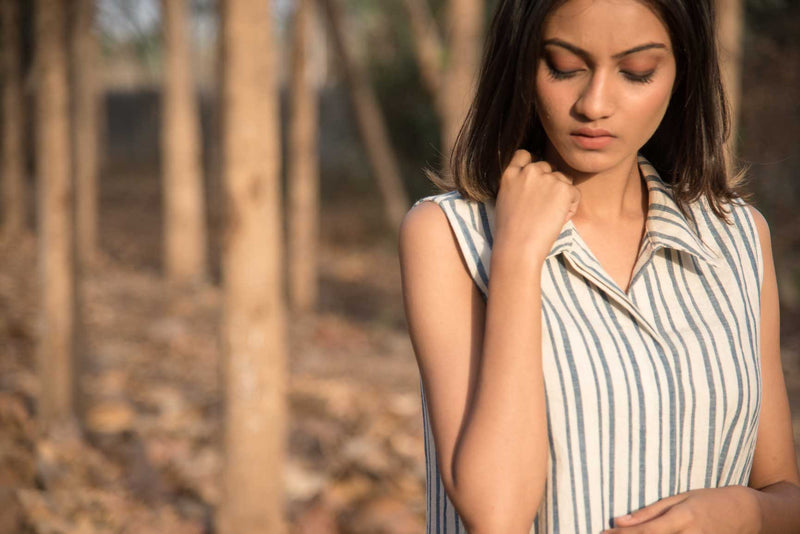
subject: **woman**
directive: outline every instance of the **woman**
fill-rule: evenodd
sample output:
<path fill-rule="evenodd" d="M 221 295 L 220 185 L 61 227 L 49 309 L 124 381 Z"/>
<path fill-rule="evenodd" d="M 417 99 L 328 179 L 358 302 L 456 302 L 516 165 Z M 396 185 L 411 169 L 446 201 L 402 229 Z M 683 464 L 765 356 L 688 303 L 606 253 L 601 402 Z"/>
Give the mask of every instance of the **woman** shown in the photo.
<path fill-rule="evenodd" d="M 500 0 L 491 26 L 475 98 L 452 155 L 450 181 L 432 178 L 448 192 L 420 199 L 404 218 L 399 241 L 405 311 L 421 377 L 428 472 L 428 532 L 513 533 L 542 532 L 800 532 L 800 484 L 779 350 L 778 297 L 767 222 L 741 197 L 739 180 L 729 179 L 722 152 L 729 121 L 721 87 L 710 0 Z"/>

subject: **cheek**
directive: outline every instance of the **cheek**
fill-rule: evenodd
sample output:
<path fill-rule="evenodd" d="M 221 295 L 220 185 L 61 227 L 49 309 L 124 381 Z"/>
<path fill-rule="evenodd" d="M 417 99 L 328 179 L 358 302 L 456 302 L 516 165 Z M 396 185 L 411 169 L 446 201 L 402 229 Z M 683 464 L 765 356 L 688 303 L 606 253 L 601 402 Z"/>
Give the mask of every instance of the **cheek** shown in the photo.
<path fill-rule="evenodd" d="M 655 121 L 657 126 L 660 122 L 668 107 L 672 96 L 672 91 L 675 80 L 675 74 L 674 69 L 664 67 L 662 76 L 654 81 L 648 90 L 642 92 L 642 97 L 640 103 L 640 109 Z"/>
<path fill-rule="evenodd" d="M 539 116 L 543 123 L 552 124 L 560 115 L 561 110 L 568 109 L 570 104 L 568 93 L 563 85 L 555 88 L 554 84 L 540 78 L 537 80 L 536 91 L 536 105 Z"/>
<path fill-rule="evenodd" d="M 661 87 L 654 87 L 654 89 L 641 97 L 639 109 L 642 117 L 651 117 L 651 122 L 643 126 L 654 131 L 660 123 L 669 105 L 671 96 L 671 84 L 665 84 Z"/>

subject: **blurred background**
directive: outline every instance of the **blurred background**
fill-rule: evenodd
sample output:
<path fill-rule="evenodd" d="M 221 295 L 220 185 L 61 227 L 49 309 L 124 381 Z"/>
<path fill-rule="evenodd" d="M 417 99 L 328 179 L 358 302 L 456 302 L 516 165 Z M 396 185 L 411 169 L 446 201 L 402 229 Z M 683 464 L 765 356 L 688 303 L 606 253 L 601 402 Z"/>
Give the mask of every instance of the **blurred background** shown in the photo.
<path fill-rule="evenodd" d="M 415 199 L 436 192 L 423 176 L 422 167 L 441 168 L 467 104 L 487 22 L 498 0 L 0 0 L 3 105 L 0 270 L 0 532 L 53 533 L 169 532 L 416 533 L 425 531 L 425 464 L 418 373 L 404 318 L 395 238 L 401 217 Z M 800 444 L 800 202 L 800 3 L 793 0 L 717 0 L 726 77 L 736 116 L 735 151 L 749 167 L 749 191 L 770 225 L 781 296 L 782 354 L 796 443 Z"/>

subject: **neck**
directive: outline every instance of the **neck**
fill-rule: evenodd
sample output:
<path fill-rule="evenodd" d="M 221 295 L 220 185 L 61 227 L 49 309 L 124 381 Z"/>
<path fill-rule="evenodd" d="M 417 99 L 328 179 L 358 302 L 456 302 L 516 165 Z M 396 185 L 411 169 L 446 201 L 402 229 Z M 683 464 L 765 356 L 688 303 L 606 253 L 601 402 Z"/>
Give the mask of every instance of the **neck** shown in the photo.
<path fill-rule="evenodd" d="M 597 173 L 587 173 L 575 170 L 566 164 L 549 143 L 544 158 L 559 171 L 572 179 L 574 186 L 578 188 L 581 194 L 581 201 L 573 219 L 596 222 L 611 223 L 642 219 L 646 217 L 648 206 L 648 191 L 646 185 L 640 175 L 636 153 L 613 167 Z"/>

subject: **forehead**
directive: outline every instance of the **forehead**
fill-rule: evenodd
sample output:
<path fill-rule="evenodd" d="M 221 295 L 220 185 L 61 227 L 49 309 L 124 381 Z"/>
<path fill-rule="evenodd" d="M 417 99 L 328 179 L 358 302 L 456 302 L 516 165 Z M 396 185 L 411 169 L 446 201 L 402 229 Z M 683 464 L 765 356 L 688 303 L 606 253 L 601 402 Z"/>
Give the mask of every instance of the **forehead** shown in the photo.
<path fill-rule="evenodd" d="M 671 48 L 668 29 L 651 7 L 640 1 L 634 0 L 567 0 L 548 15 L 544 24 L 542 37 L 546 39 L 558 37 L 599 56 L 610 55 L 648 41 L 661 42 Z"/>

